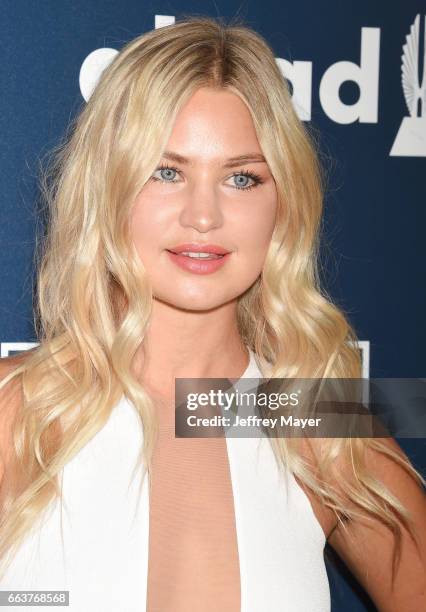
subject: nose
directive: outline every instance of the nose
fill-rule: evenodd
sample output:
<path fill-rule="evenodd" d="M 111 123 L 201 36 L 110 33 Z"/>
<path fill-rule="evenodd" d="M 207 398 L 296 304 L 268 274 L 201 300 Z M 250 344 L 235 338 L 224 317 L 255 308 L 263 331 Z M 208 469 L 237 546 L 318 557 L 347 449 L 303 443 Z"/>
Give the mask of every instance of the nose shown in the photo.
<path fill-rule="evenodd" d="M 183 227 L 191 227 L 202 233 L 205 233 L 219 227 L 223 224 L 223 215 L 220 203 L 220 195 L 211 183 L 206 182 L 199 182 L 190 186 L 186 191 L 180 215 L 180 222 Z"/>

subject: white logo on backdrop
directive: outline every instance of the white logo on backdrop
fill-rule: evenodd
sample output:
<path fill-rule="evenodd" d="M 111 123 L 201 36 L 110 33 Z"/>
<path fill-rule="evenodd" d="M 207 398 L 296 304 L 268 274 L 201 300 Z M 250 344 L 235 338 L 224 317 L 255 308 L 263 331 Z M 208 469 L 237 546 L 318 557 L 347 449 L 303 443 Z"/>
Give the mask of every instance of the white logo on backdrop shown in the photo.
<path fill-rule="evenodd" d="M 319 96 L 322 107 L 326 115 L 336 123 L 349 124 L 358 121 L 362 123 L 378 123 L 378 101 L 380 46 L 380 29 L 364 27 L 361 30 L 361 40 L 360 61 L 359 65 L 349 61 L 340 61 L 333 64 L 325 71 L 320 81 Z M 290 81 L 293 87 L 293 103 L 300 120 L 311 120 L 312 92 L 312 62 L 306 61 L 297 61 L 291 62 L 281 58 L 275 58 L 284 77 Z M 354 104 L 345 104 L 340 97 L 340 88 L 342 84 L 349 81 L 356 83 L 359 89 L 359 98 Z"/>
<path fill-rule="evenodd" d="M 319 94 L 322 107 L 327 116 L 337 123 L 348 124 L 357 121 L 361 123 L 378 123 L 378 98 L 380 43 L 380 29 L 363 27 L 361 31 L 360 65 L 347 61 L 340 61 L 333 64 L 326 70 L 321 80 Z M 312 92 L 312 62 L 306 61 L 297 61 L 291 62 L 282 58 L 276 58 L 277 63 L 284 77 L 291 82 L 293 89 L 293 104 L 300 119 L 306 121 L 311 120 Z M 103 71 L 115 57 L 118 51 L 111 48 L 101 48 L 90 53 L 83 62 L 80 72 L 79 81 L 81 93 L 87 103 Z M 355 82 L 358 86 L 360 94 L 358 100 L 353 104 L 346 104 L 342 102 L 339 93 L 341 85 L 347 81 Z M 175 17 L 168 15 L 155 15 L 155 29 L 175 23 Z"/>
<path fill-rule="evenodd" d="M 2 342 L 0 345 L 0 356 L 1 358 L 5 357 L 12 356 L 17 353 L 19 353 L 33 348 L 39 345 L 38 343 L 30 342 Z"/>
<path fill-rule="evenodd" d="M 109 48 L 101 48 L 93 51 L 86 57 L 81 67 L 79 77 L 79 84 L 81 93 L 86 103 L 92 94 L 95 87 L 103 71 L 113 60 L 118 53 L 117 49 Z M 175 16 L 163 15 L 155 15 L 155 29 L 175 23 Z"/>
<path fill-rule="evenodd" d="M 423 23 L 423 66 L 421 82 L 419 82 L 420 46 L 420 14 L 418 14 L 410 29 L 410 33 L 406 37 L 406 42 L 403 46 L 403 50 L 401 70 L 401 79 L 404 96 L 409 112 L 409 116 L 404 117 L 390 153 L 391 156 L 413 156 L 426 157 L 426 22 Z"/>
<path fill-rule="evenodd" d="M 370 372 L 370 340 L 360 340 L 352 345 L 357 346 L 360 351 L 361 355 L 362 372 L 361 375 L 362 378 L 369 378 Z"/>
<path fill-rule="evenodd" d="M 79 77 L 79 84 L 81 93 L 85 101 L 87 102 L 91 96 L 96 85 L 103 71 L 112 61 L 118 53 L 118 51 L 112 48 L 101 48 L 93 51 L 86 57 L 81 67 Z"/>
<path fill-rule="evenodd" d="M 333 64 L 325 71 L 320 81 L 319 94 L 320 102 L 326 115 L 336 123 L 349 124 L 358 121 L 362 123 L 377 123 L 378 117 L 380 46 L 380 28 L 362 27 L 361 32 L 360 64 L 348 61 L 340 61 Z M 426 26 L 423 27 L 424 49 L 422 80 L 419 84 L 420 15 L 417 15 L 403 46 L 402 65 L 402 86 L 409 113 L 409 117 L 404 117 L 390 153 L 391 156 L 426 156 Z M 291 82 L 293 89 L 292 100 L 300 120 L 311 121 L 312 94 L 312 61 L 291 61 L 281 58 L 275 58 L 282 75 Z M 81 67 L 79 78 L 80 89 L 84 99 L 88 101 L 103 71 L 119 52 L 111 48 L 102 48 L 94 51 L 87 56 Z M 354 104 L 345 104 L 340 97 L 340 88 L 347 80 L 356 83 L 359 89 L 359 98 Z M 155 29 L 175 23 L 175 17 L 170 15 L 155 15 Z"/>

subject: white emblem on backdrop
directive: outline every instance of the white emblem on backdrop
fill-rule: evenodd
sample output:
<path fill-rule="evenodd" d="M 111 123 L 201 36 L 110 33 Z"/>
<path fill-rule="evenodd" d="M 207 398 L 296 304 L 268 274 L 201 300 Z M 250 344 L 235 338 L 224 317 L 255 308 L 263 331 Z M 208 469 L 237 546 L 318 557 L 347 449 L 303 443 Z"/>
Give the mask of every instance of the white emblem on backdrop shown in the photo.
<path fill-rule="evenodd" d="M 380 29 L 362 27 L 361 32 L 361 51 L 359 64 L 347 61 L 340 61 L 333 64 L 326 70 L 321 80 L 319 95 L 324 112 L 336 123 L 347 124 L 357 121 L 361 123 L 377 123 L 378 117 L 378 94 L 379 72 L 380 42 Z M 304 121 L 311 121 L 312 89 L 312 62 L 306 61 L 297 61 L 291 62 L 282 58 L 276 58 L 277 64 L 284 77 L 290 81 L 293 87 L 292 101 L 299 118 Z M 100 48 L 89 54 L 82 64 L 79 80 L 81 93 L 87 103 L 103 71 L 115 57 L 118 51 L 110 48 Z M 358 86 L 360 94 L 358 100 L 352 104 L 343 103 L 339 94 L 340 86 L 347 81 L 354 81 Z M 155 29 L 175 23 L 175 16 L 169 15 L 155 15 Z"/>
<path fill-rule="evenodd" d="M 118 53 L 118 51 L 112 48 L 101 48 L 93 51 L 86 57 L 81 67 L 79 77 L 79 84 L 81 93 L 85 101 L 87 102 L 91 96 L 96 85 L 103 71 L 112 61 Z"/>
<path fill-rule="evenodd" d="M 355 343 L 359 350 L 361 354 L 362 372 L 361 374 L 362 378 L 369 378 L 370 372 L 370 340 L 360 340 Z"/>
<path fill-rule="evenodd" d="M 39 345 L 35 342 L 2 342 L 0 345 L 0 358 L 11 356 L 18 353 L 31 349 Z"/>
<path fill-rule="evenodd" d="M 99 48 L 90 53 L 85 59 L 81 67 L 79 77 L 79 84 L 81 93 L 86 103 L 91 96 L 96 86 L 103 71 L 113 60 L 118 53 L 117 49 L 109 48 Z M 175 16 L 165 15 L 155 15 L 155 29 L 175 23 Z"/>
<path fill-rule="evenodd" d="M 403 91 L 410 116 L 404 117 L 391 150 L 390 156 L 399 156 L 426 157 L 426 23 L 423 21 L 423 66 L 421 82 L 419 82 L 420 46 L 420 14 L 418 14 L 410 29 L 410 33 L 406 37 L 406 42 L 403 46 L 403 50 L 401 70 L 401 78 Z"/>
<path fill-rule="evenodd" d="M 321 78 L 319 92 L 320 101 L 325 114 L 336 123 L 349 124 L 358 121 L 362 123 L 377 123 L 378 119 L 380 44 L 380 28 L 362 27 L 361 32 L 361 41 L 360 60 L 359 64 L 349 61 L 339 61 L 329 66 Z M 312 62 L 302 61 L 291 62 L 282 58 L 275 59 L 284 77 L 290 81 L 293 87 L 293 104 L 298 115 L 301 120 L 311 120 L 312 92 Z M 359 90 L 358 100 L 352 104 L 345 104 L 340 97 L 340 89 L 343 83 L 350 81 L 356 83 Z"/>

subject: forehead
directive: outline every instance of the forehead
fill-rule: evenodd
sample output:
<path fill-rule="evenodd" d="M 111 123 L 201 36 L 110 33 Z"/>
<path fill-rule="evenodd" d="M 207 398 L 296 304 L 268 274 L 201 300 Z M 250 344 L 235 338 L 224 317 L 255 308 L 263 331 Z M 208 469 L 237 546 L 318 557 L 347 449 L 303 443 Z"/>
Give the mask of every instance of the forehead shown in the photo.
<path fill-rule="evenodd" d="M 190 97 L 178 114 L 171 133 L 166 149 L 176 151 L 186 157 L 196 157 L 201 160 L 207 161 L 219 158 L 236 156 L 248 151 L 261 154 L 261 150 L 249 109 L 239 96 L 229 91 L 206 88 L 201 88 Z"/>

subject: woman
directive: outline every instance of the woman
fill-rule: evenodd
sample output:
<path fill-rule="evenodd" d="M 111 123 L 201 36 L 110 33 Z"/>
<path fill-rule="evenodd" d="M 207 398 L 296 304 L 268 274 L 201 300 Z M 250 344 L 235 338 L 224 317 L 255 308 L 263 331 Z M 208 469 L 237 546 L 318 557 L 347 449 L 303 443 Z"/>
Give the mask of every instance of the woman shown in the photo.
<path fill-rule="evenodd" d="M 0 558 L 6 560 L 1 589 L 68 589 L 70 610 L 146 610 L 323 611 L 331 609 L 323 552 L 326 539 L 363 584 L 380 610 L 420 610 L 424 601 L 425 509 L 424 481 L 393 439 L 278 439 L 274 441 L 249 439 L 178 439 L 174 437 L 174 381 L 181 377 L 361 377 L 355 334 L 344 315 L 320 289 L 317 271 L 318 234 L 322 203 L 321 175 L 313 144 L 294 111 L 289 92 L 266 42 L 255 32 L 239 24 L 226 26 L 210 18 L 190 18 L 148 33 L 128 43 L 105 71 L 86 107 L 81 111 L 68 142 L 61 148 L 44 187 L 51 214 L 38 274 L 38 348 L 2 363 L 1 415 L 2 455 Z M 137 488 L 131 466 L 148 467 Z M 56 497 L 61 491 L 66 514 L 62 515 Z"/>

